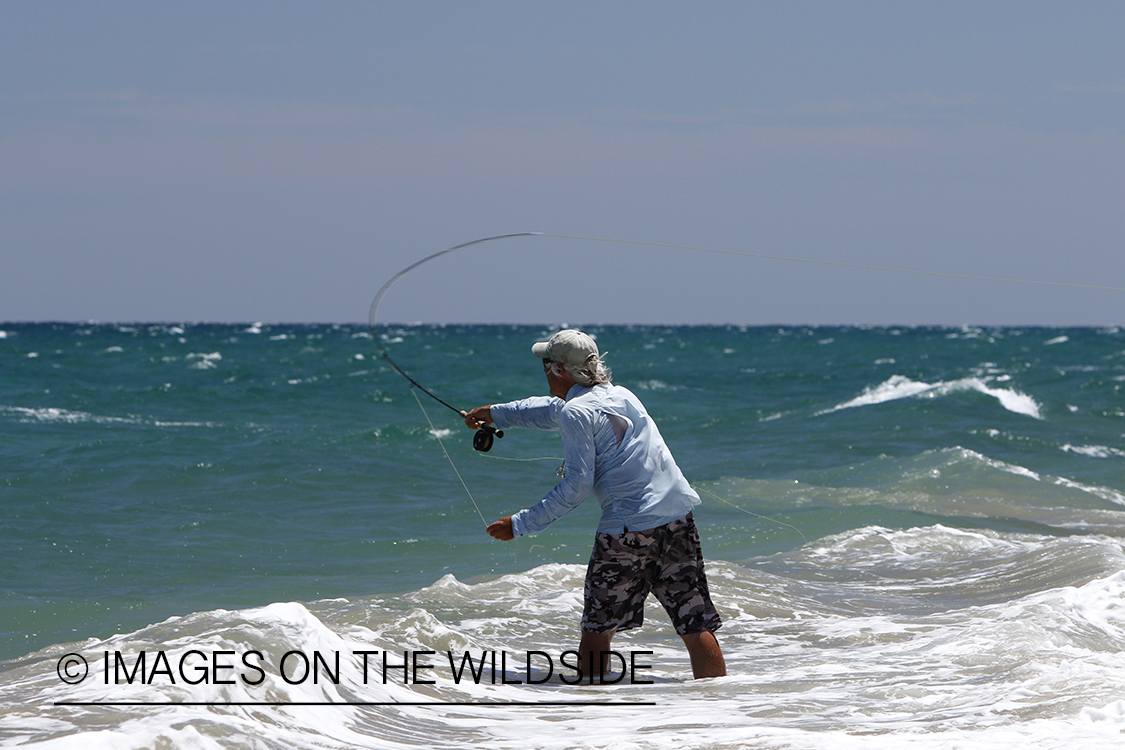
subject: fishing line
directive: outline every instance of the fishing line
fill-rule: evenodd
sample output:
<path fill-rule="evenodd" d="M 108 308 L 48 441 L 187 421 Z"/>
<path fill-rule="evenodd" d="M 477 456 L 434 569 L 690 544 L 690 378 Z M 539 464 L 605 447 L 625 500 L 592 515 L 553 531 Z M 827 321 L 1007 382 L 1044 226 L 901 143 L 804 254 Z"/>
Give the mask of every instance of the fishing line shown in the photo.
<path fill-rule="evenodd" d="M 560 461 L 564 460 L 563 458 L 550 456 L 536 457 L 509 457 L 482 453 L 480 457 L 499 460 L 516 461 Z"/>
<path fill-rule="evenodd" d="M 802 532 L 796 527 L 788 523 L 782 521 L 749 511 L 721 497 L 716 494 L 696 485 L 689 485 L 698 492 L 703 492 L 736 509 L 752 516 L 787 527 L 797 532 L 805 543 L 809 542 Z"/>
<path fill-rule="evenodd" d="M 502 240 L 529 237 L 541 237 L 590 242 L 598 242 L 733 255 L 761 259 L 907 274 L 982 281 L 1076 288 L 1106 291 L 1125 292 L 1125 287 L 1120 287 L 1053 281 L 1034 280 L 941 272 L 765 254 L 658 242 L 535 232 L 521 232 L 487 237 L 456 245 L 431 254 L 409 265 L 395 275 L 380 288 L 370 307 L 369 324 L 379 354 L 384 359 L 414 387 L 464 418 L 467 413 L 453 406 L 420 384 L 393 360 L 383 345 L 377 330 L 377 317 L 378 305 L 388 290 L 400 279 L 414 269 L 434 259 L 467 247 Z M 502 438 L 503 432 L 490 425 L 483 425 L 474 438 L 474 448 L 483 452 L 491 449 L 493 437 Z"/>
<path fill-rule="evenodd" d="M 481 243 L 511 238 L 531 236 L 537 233 L 517 233 L 483 238 L 454 246 L 432 254 L 408 266 L 387 281 L 376 294 L 369 311 L 369 326 L 380 356 L 384 359 L 415 388 L 425 393 L 438 402 L 463 417 L 467 416 L 467 412 L 456 408 L 420 384 L 394 361 L 383 346 L 377 330 L 377 310 L 382 297 L 398 280 L 417 267 L 436 258 L 460 249 Z M 473 446 L 479 451 L 487 451 L 491 448 L 494 437 L 503 438 L 503 431 L 497 429 L 492 425 L 482 425 L 474 437 Z"/>
<path fill-rule="evenodd" d="M 598 242 L 733 255 L 761 259 L 907 274 L 981 281 L 1088 289 L 1106 291 L 1125 292 L 1125 287 L 962 274 L 783 256 L 732 250 L 645 241 L 533 232 L 520 232 L 482 238 L 450 247 L 427 256 L 409 265 L 391 278 L 378 291 L 370 307 L 369 324 L 374 341 L 381 357 L 410 384 L 411 390 L 442 449 L 485 524 L 485 519 L 418 397 L 418 390 L 464 418 L 468 413 L 453 406 L 419 383 L 392 359 L 382 343 L 377 328 L 378 305 L 388 290 L 407 273 L 432 260 L 461 249 L 489 242 L 526 237 L 541 237 L 588 242 Z M 481 425 L 473 439 L 473 447 L 483 454 L 491 449 L 494 438 L 502 438 L 504 433 L 493 425 Z M 789 524 L 748 511 L 706 490 L 697 489 L 747 514 L 791 528 L 806 539 L 800 530 Z M 552 460 L 548 457 L 524 459 L 495 456 L 507 460 Z"/>
<path fill-rule="evenodd" d="M 672 249 L 690 250 L 771 260 L 833 266 L 867 270 L 961 279 L 996 282 L 1066 287 L 1108 291 L 1125 292 L 1125 287 L 1117 287 L 1065 282 L 996 277 L 929 271 L 843 262 L 772 255 L 721 249 L 644 241 L 538 233 L 530 233 L 535 235 L 560 239 L 613 243 Z"/>
<path fill-rule="evenodd" d="M 452 468 L 457 476 L 486 527 L 488 524 L 467 485 L 445 447 L 440 435 L 434 426 L 415 390 L 412 387 L 411 392 L 419 406 L 427 422 L 430 426 L 431 434 L 436 438 Z"/>
<path fill-rule="evenodd" d="M 754 517 L 793 529 L 802 539 L 807 544 L 807 539 L 800 529 L 793 525 L 786 522 L 747 510 L 715 493 L 694 484 L 690 484 L 691 488 L 699 492 L 704 493 L 735 509 Z M 532 458 L 508 457 L 489 454 L 479 454 L 483 458 L 512 461 L 549 461 L 564 460 L 558 457 L 538 457 Z"/>

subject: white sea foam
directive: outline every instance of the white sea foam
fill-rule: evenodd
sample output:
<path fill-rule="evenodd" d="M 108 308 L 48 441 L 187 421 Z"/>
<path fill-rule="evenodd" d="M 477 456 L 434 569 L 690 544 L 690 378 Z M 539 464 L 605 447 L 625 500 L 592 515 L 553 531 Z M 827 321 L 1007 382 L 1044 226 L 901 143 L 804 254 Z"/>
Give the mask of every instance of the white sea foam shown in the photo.
<path fill-rule="evenodd" d="M 636 387 L 641 390 L 661 391 L 668 390 L 670 391 L 679 390 L 679 386 L 670 385 L 663 381 L 656 379 L 650 379 L 652 380 L 641 381 L 636 383 Z"/>
<path fill-rule="evenodd" d="M 837 406 L 818 413 L 823 414 L 848 408 L 885 403 L 891 401 L 909 397 L 932 390 L 938 386 L 926 383 L 914 381 L 904 376 L 894 375 L 878 386 L 865 388 L 864 392 L 859 396 Z"/>
<path fill-rule="evenodd" d="M 1076 446 L 1068 444 L 1061 446 L 1062 451 L 1098 458 L 1125 457 L 1125 450 L 1104 446 L 1092 445 Z"/>
<path fill-rule="evenodd" d="M 1099 721 L 1112 722 L 1125 725 L 1125 700 L 1119 700 L 1100 708 L 1084 708 L 1081 713 L 1093 721 Z M 1125 733 L 1125 727 L 1121 730 Z"/>
<path fill-rule="evenodd" d="M 972 390 L 996 398 L 1004 408 L 1012 412 L 1026 415 L 1041 420 L 1040 406 L 1033 398 L 1016 390 L 1000 388 L 991 388 L 982 380 L 978 378 L 967 378 L 960 380 L 942 384 L 934 391 L 938 395 L 944 395 L 960 391 Z"/>
<path fill-rule="evenodd" d="M 211 353 L 191 353 L 187 355 L 186 359 L 195 361 L 190 367 L 193 369 L 213 369 L 217 367 L 216 362 L 222 359 L 222 354 L 216 351 Z"/>
<path fill-rule="evenodd" d="M 1008 473 L 1038 481 L 1042 480 L 1040 474 L 1022 466 L 991 458 L 978 452 L 963 448 L 954 448 L 941 451 L 938 453 L 951 453 L 960 457 L 983 463 L 992 468 Z"/>
<path fill-rule="evenodd" d="M 972 377 L 946 382 L 932 384 L 913 380 L 902 375 L 893 375 L 889 379 L 874 387 L 867 387 L 862 394 L 848 401 L 817 413 L 822 415 L 850 408 L 880 404 L 911 397 L 922 397 L 935 398 L 959 392 L 974 391 L 993 397 L 1006 409 L 1013 412 L 1041 419 L 1040 405 L 1031 397 L 1014 389 L 992 388 L 982 378 Z"/>
<path fill-rule="evenodd" d="M 1125 505 L 1125 494 L 1109 488 L 1084 484 L 1062 477 L 1057 477 L 1052 480 L 1054 484 L 1065 487 L 1078 490 L 1120 505 Z"/>
<path fill-rule="evenodd" d="M 471 585 L 447 575 L 432 586 L 395 599 L 335 600 L 312 603 L 283 602 L 241 611 L 216 610 L 167 620 L 132 633 L 54 647 L 9 664 L 0 677 L 0 732 L 14 745 L 43 748 L 437 748 L 660 750 L 669 747 L 726 750 L 749 747 L 784 750 L 989 748 L 1019 747 L 1025 750 L 1118 746 L 1125 721 L 1125 704 L 1114 698 L 1125 690 L 1125 574 L 1118 572 L 1078 585 L 1035 591 L 1001 603 L 935 608 L 928 615 L 872 610 L 862 589 L 842 590 L 859 608 L 824 606 L 820 599 L 835 588 L 716 562 L 711 589 L 727 620 L 719 635 L 727 659 L 728 677 L 692 682 L 686 655 L 657 605 L 649 603 L 645 628 L 616 637 L 614 646 L 625 653 L 638 652 L 646 685 L 622 683 L 610 688 L 524 683 L 526 651 L 539 650 L 555 657 L 572 645 L 581 608 L 582 566 L 553 564 Z M 926 584 L 921 561 L 977 554 L 1015 554 L 1019 546 L 993 536 L 937 528 L 880 533 L 899 544 L 913 570 L 890 595 L 917 596 L 910 584 Z M 117 651 L 133 666 L 140 651 L 166 651 L 173 668 L 191 650 L 222 656 L 233 684 L 188 684 L 160 674 L 148 684 L 104 681 Z M 446 653 L 472 656 L 507 651 L 507 671 L 456 680 Z M 80 685 L 63 685 L 55 671 L 60 655 L 69 652 L 87 657 L 91 676 Z M 433 684 L 404 683 L 402 651 L 419 652 L 420 676 Z M 253 651 L 263 654 L 261 684 L 249 684 L 240 677 L 259 678 L 239 658 Z M 141 702 L 160 705 L 80 708 L 55 704 L 60 701 Z M 297 652 L 322 666 L 314 684 Z M 282 706 L 232 706 L 239 701 L 278 701 Z M 370 652 L 365 676 L 358 652 Z M 393 667 L 382 680 L 383 653 Z M 590 705 L 544 705 L 550 701 Z"/>
<path fill-rule="evenodd" d="M 1044 342 L 1044 345 L 1050 346 L 1065 343 L 1069 341 L 1069 336 L 1065 335 L 1061 335 L 1051 339 Z"/>
<path fill-rule="evenodd" d="M 56 422 L 73 424 L 87 422 L 106 424 L 122 423 L 131 424 L 139 423 L 137 419 L 94 415 L 86 412 L 69 410 L 51 407 L 33 408 L 6 406 L 0 405 L 0 411 L 21 416 L 20 422 Z"/>
<path fill-rule="evenodd" d="M 214 422 L 200 421 L 169 421 L 149 419 L 138 417 L 118 417 L 92 414 L 86 412 L 62 409 L 53 407 L 33 408 L 0 405 L 0 414 L 16 414 L 21 422 L 31 423 L 35 422 L 77 424 L 82 423 L 144 425 L 159 427 L 208 427 L 215 426 Z"/>

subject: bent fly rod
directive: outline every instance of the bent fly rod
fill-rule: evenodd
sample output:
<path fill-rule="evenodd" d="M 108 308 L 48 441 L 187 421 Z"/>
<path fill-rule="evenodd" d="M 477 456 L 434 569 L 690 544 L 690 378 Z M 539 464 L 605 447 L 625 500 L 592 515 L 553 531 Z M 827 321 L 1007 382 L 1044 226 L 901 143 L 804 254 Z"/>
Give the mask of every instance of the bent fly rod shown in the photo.
<path fill-rule="evenodd" d="M 589 242 L 597 242 L 727 254 L 769 260 L 825 265 L 877 271 L 995 282 L 1079 288 L 1107 291 L 1125 292 L 1125 288 L 1099 285 L 984 276 L 879 266 L 757 253 L 664 243 L 536 232 L 523 232 L 487 237 L 460 244 L 434 253 L 408 266 L 387 281 L 375 296 L 370 309 L 369 322 L 372 334 L 380 355 L 384 359 L 414 387 L 464 418 L 468 413 L 451 405 L 420 384 L 392 359 L 382 344 L 377 331 L 377 308 L 384 294 L 402 277 L 419 266 L 444 255 L 467 247 L 500 240 L 528 237 L 544 237 Z M 484 425 L 474 436 L 473 445 L 479 451 L 488 451 L 492 446 L 494 437 L 499 438 L 504 434 L 492 425 Z"/>
<path fill-rule="evenodd" d="M 525 232 L 483 238 L 454 246 L 432 254 L 413 263 L 402 270 L 385 283 L 376 295 L 371 305 L 369 315 L 369 326 L 379 354 L 391 367 L 408 381 L 411 387 L 417 389 L 464 418 L 468 413 L 453 406 L 419 383 L 393 360 L 383 345 L 377 330 L 377 312 L 379 303 L 384 295 L 398 280 L 417 267 L 446 254 L 471 246 L 488 242 L 521 237 L 541 236 L 541 233 Z M 473 446 L 477 451 L 486 452 L 492 448 L 494 438 L 502 438 L 504 433 L 493 425 L 485 424 L 473 436 Z"/>

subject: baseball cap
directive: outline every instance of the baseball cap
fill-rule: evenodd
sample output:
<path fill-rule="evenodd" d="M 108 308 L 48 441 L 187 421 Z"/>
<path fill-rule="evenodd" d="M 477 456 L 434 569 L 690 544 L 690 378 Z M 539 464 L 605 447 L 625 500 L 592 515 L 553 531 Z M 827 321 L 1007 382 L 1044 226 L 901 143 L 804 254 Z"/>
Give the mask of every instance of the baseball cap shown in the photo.
<path fill-rule="evenodd" d="M 598 357 L 599 353 L 596 343 L 590 336 L 581 331 L 573 329 L 565 329 L 557 332 L 547 341 L 535 343 L 532 348 L 532 352 L 535 357 L 541 359 L 549 359 L 565 365 L 583 366 L 591 356 Z"/>

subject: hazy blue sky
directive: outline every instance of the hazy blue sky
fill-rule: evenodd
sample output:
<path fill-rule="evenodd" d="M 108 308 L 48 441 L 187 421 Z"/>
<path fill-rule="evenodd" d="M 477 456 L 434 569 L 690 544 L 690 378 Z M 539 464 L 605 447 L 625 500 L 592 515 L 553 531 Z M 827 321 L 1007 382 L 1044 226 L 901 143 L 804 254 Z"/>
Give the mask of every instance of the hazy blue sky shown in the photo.
<path fill-rule="evenodd" d="M 374 293 L 392 274 L 429 253 L 483 236 L 525 231 L 598 236 L 932 271 L 1125 286 L 1125 3 L 1115 2 L 280 2 L 0 2 L 0 320 L 363 322 Z M 1125 324 L 1125 293 L 929 278 L 709 254 L 536 239 L 488 244 L 440 259 L 407 276 L 385 297 L 380 316 L 402 321 L 674 323 Z"/>

